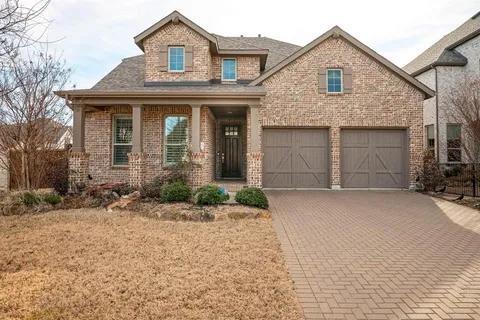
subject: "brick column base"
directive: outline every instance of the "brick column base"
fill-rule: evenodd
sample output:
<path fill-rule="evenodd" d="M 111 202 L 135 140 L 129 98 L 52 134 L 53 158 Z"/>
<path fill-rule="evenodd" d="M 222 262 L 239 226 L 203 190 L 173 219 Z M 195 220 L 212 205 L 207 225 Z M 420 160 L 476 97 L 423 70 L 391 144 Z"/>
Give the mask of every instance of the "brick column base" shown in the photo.
<path fill-rule="evenodd" d="M 145 173 L 144 154 L 142 153 L 128 153 L 129 167 L 129 185 L 135 188 L 141 187 L 144 182 Z"/>
<path fill-rule="evenodd" d="M 79 186 L 86 185 L 88 181 L 89 163 L 89 154 L 84 152 L 71 152 L 69 156 L 69 187 L 70 191 L 75 192 L 77 191 Z"/>
<path fill-rule="evenodd" d="M 202 152 L 196 152 L 191 154 L 192 157 L 193 165 L 191 176 L 189 181 L 193 188 L 199 187 L 206 183 L 204 176 L 204 168 L 206 160 L 206 154 Z"/>
<path fill-rule="evenodd" d="M 253 187 L 257 187 L 262 188 L 262 168 L 263 152 L 255 152 L 253 153 L 247 153 L 247 185 Z"/>

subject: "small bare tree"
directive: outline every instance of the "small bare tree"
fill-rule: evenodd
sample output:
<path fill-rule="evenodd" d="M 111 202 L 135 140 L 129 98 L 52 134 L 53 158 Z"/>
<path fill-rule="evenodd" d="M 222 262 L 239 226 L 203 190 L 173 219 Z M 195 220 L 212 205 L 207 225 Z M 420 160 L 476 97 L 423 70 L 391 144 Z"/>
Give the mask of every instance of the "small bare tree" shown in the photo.
<path fill-rule="evenodd" d="M 53 91 L 64 89 L 69 80 L 71 72 L 65 65 L 64 61 L 47 53 L 33 54 L 28 60 L 17 56 L 9 61 L 9 67 L 4 69 L 0 73 L 0 166 L 8 167 L 8 157 L 11 152 L 19 152 L 21 157 L 21 165 L 19 169 L 11 168 L 9 170 L 18 170 L 18 172 L 10 172 L 20 178 L 20 187 L 27 189 L 38 187 L 40 181 L 36 181 L 34 177 L 42 176 L 42 171 L 49 169 L 42 166 L 42 157 L 45 157 L 47 151 L 52 149 L 58 138 L 58 134 L 70 120 L 71 114 L 68 108 Z"/>
<path fill-rule="evenodd" d="M 462 125 L 462 130 L 461 147 L 470 162 L 476 163 L 480 163 L 480 77 L 467 77 L 448 93 L 447 98 L 448 109 L 447 114 L 448 120 Z"/>
<path fill-rule="evenodd" d="M 49 4 L 50 0 L 39 0 L 30 7 L 26 7 L 18 0 L 0 0 L 0 62 L 2 67 L 5 62 L 4 58 L 8 61 L 8 57 L 14 55 L 18 54 L 18 49 L 32 44 L 38 42 L 43 35 L 46 29 L 46 21 L 42 18 L 42 14 Z M 45 26 L 39 29 L 38 26 Z"/>

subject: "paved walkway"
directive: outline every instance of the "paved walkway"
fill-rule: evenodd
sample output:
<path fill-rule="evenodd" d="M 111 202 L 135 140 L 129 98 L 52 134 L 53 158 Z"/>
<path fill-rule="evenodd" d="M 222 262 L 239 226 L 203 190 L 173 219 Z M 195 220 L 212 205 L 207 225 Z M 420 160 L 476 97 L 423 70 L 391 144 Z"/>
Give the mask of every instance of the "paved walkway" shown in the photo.
<path fill-rule="evenodd" d="M 480 319 L 480 212 L 444 201 L 409 192 L 337 191 L 268 191 L 274 222 L 298 296 L 303 308 L 306 319 Z"/>

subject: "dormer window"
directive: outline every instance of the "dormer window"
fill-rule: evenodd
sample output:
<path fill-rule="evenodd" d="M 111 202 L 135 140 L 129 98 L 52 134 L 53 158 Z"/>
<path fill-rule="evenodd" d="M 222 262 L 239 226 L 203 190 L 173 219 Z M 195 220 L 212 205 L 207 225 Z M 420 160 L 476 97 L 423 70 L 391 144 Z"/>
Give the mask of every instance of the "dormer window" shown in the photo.
<path fill-rule="evenodd" d="M 168 48 L 168 71 L 171 72 L 184 72 L 185 70 L 185 48 L 176 46 L 176 47 L 172 46 Z"/>
<path fill-rule="evenodd" d="M 342 93 L 343 91 L 343 70 L 341 69 L 327 69 L 327 93 Z"/>
<path fill-rule="evenodd" d="M 237 79 L 237 62 L 235 58 L 224 58 L 222 61 L 222 81 L 236 81 Z"/>

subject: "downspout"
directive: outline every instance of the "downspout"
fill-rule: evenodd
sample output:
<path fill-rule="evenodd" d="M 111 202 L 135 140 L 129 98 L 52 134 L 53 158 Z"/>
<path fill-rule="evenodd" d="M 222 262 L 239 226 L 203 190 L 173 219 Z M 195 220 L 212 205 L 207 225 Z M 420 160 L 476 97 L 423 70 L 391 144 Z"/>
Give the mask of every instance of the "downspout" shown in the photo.
<path fill-rule="evenodd" d="M 438 73 L 437 66 L 432 65 L 435 71 L 435 98 L 436 118 L 436 125 L 435 129 L 436 135 L 436 158 L 437 164 L 439 161 L 439 151 L 440 153 L 439 146 L 439 112 L 438 93 Z"/>

